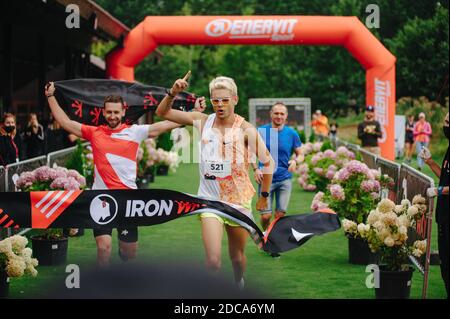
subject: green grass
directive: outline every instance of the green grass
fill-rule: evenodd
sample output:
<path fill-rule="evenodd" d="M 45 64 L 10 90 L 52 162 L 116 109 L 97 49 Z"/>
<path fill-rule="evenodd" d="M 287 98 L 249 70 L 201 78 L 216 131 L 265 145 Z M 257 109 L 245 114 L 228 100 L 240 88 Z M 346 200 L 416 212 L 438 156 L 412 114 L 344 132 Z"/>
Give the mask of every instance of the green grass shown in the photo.
<path fill-rule="evenodd" d="M 365 266 L 350 265 L 348 262 L 347 241 L 341 229 L 337 231 L 313 238 L 301 247 L 283 254 L 280 259 L 275 259 L 259 251 L 254 243 L 249 239 L 246 251 L 247 261 L 246 286 L 250 289 L 258 291 L 271 298 L 350 298 L 374 298 L 374 291 L 365 287 L 366 275 Z M 141 227 L 139 233 L 139 260 L 145 261 L 160 260 L 172 260 L 178 264 L 192 261 L 203 265 L 204 254 L 200 230 L 200 223 L 195 216 L 180 219 L 152 227 Z M 23 277 L 11 280 L 10 291 L 10 298 L 38 298 L 44 296 L 49 284 L 56 278 L 65 278 L 65 267 L 40 266 L 38 278 Z M 196 164 L 182 164 L 176 173 L 170 173 L 168 177 L 157 176 L 155 183 L 151 184 L 151 188 L 161 188 L 177 190 L 195 194 L 198 186 L 198 169 Z M 67 264 L 79 264 L 82 275 L 83 268 L 91 265 L 95 262 L 96 254 L 95 242 L 91 230 L 87 230 L 84 236 L 70 239 Z M 291 214 L 310 212 L 309 207 L 314 194 L 302 192 L 295 182 L 289 208 Z M 428 298 L 445 298 L 445 291 L 438 266 L 431 266 Z M 412 285 L 411 298 L 420 298 L 423 278 L 419 272 L 415 271 Z M 222 257 L 224 274 L 231 278 L 231 266 L 227 253 L 227 241 L 224 237 Z M 117 252 L 117 237 L 113 233 L 113 263 L 119 263 Z M 436 249 L 436 227 L 433 229 L 433 249 Z"/>

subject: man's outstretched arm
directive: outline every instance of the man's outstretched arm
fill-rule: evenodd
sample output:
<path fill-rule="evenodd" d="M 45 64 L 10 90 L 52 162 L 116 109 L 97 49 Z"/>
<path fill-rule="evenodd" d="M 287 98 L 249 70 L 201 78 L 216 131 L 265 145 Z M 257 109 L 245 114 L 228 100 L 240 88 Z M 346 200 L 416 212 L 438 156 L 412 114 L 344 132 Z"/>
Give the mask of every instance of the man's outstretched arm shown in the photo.
<path fill-rule="evenodd" d="M 55 89 L 54 82 L 49 82 L 45 88 L 45 94 L 47 97 L 50 108 L 53 115 L 56 120 L 66 131 L 79 137 L 82 137 L 81 128 L 81 123 L 71 120 L 62 109 L 59 105 L 57 100 L 55 96 L 54 97 Z"/>

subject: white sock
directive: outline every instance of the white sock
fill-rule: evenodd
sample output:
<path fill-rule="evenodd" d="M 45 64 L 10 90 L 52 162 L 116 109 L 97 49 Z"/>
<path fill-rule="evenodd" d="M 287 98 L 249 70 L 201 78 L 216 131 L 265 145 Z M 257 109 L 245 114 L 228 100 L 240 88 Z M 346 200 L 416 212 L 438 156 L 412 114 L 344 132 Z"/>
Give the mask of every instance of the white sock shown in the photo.
<path fill-rule="evenodd" d="M 239 290 L 243 290 L 245 285 L 244 278 L 242 277 L 240 281 L 236 283 L 237 286 Z"/>

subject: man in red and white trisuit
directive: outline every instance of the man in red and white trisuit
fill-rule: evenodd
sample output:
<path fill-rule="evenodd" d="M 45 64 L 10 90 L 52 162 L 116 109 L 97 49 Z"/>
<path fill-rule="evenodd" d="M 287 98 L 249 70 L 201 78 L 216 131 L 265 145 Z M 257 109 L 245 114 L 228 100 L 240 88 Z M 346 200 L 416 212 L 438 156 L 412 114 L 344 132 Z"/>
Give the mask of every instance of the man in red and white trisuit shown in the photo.
<path fill-rule="evenodd" d="M 137 189 L 136 181 L 137 167 L 137 154 L 140 143 L 147 138 L 154 138 L 164 132 L 180 126 L 179 124 L 168 121 L 164 121 L 149 125 L 128 125 L 121 122 L 125 114 L 124 103 L 122 97 L 112 95 L 105 98 L 102 112 L 107 124 L 97 127 L 79 123 L 70 119 L 60 107 L 54 95 L 55 90 L 54 83 L 50 82 L 46 86 L 45 91 L 52 114 L 58 123 L 68 132 L 91 142 L 94 161 L 94 183 L 92 189 Z M 109 265 L 110 255 L 111 257 L 112 228 L 100 225 L 94 231 L 97 247 L 97 266 L 102 267 Z M 117 228 L 119 241 L 119 255 L 124 260 L 136 257 L 138 236 L 137 227 Z M 195 111 L 203 111 L 206 105 L 203 97 L 196 100 Z"/>

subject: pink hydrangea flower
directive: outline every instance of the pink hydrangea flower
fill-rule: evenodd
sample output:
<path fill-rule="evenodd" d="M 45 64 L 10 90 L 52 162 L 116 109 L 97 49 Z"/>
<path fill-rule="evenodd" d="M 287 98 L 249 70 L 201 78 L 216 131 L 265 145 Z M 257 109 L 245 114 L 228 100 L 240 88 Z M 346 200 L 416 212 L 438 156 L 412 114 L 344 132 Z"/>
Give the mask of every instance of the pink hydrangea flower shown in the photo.
<path fill-rule="evenodd" d="M 37 181 L 47 181 L 51 180 L 53 175 L 54 175 L 53 177 L 56 177 L 56 173 L 54 174 L 52 174 L 53 169 L 47 166 L 42 166 L 34 170 L 34 173 Z"/>
<path fill-rule="evenodd" d="M 371 195 L 372 199 L 376 200 L 380 198 L 380 197 L 379 193 L 375 192 L 372 192 Z"/>
<path fill-rule="evenodd" d="M 324 195 L 324 193 L 320 191 L 314 196 L 313 201 L 321 201 L 323 199 Z"/>
<path fill-rule="evenodd" d="M 318 167 L 314 167 L 313 170 L 316 174 L 320 175 L 324 175 L 322 174 L 324 173 L 322 168 Z"/>
<path fill-rule="evenodd" d="M 35 176 L 36 175 L 32 172 L 22 172 L 16 182 L 16 186 L 21 189 L 28 187 L 30 187 L 36 179 Z"/>
<path fill-rule="evenodd" d="M 55 190 L 59 190 L 64 189 L 64 186 L 66 182 L 67 178 L 62 177 L 58 177 L 50 184 L 50 188 Z"/>
<path fill-rule="evenodd" d="M 78 190 L 80 189 L 80 185 L 75 178 L 71 177 L 68 177 L 66 180 L 65 184 L 64 182 L 64 189 L 67 190 Z"/>
<path fill-rule="evenodd" d="M 329 169 L 326 174 L 325 177 L 330 180 L 332 180 L 334 177 L 336 173 L 334 170 L 331 170 Z"/>
<path fill-rule="evenodd" d="M 368 174 L 369 170 L 369 169 L 366 164 L 356 160 L 353 160 L 346 164 L 345 168 L 347 169 L 349 173 L 354 174 L 352 173 L 357 173 Z"/>
<path fill-rule="evenodd" d="M 323 154 L 324 154 L 324 157 L 333 159 L 337 157 L 336 156 L 335 152 L 330 149 L 326 150 L 325 150 Z"/>
<path fill-rule="evenodd" d="M 313 144 L 313 149 L 315 152 L 319 152 L 322 146 L 322 143 L 321 142 L 317 142 Z"/>
<path fill-rule="evenodd" d="M 348 150 L 345 146 L 341 146 L 337 148 L 336 153 L 337 156 L 347 156 L 348 152 Z"/>
<path fill-rule="evenodd" d="M 141 161 L 143 157 L 144 153 L 144 150 L 140 147 L 138 148 L 137 157 L 137 161 Z"/>
<path fill-rule="evenodd" d="M 345 198 L 345 194 L 343 189 L 340 185 L 336 184 L 334 184 L 330 186 L 330 193 L 332 198 L 339 201 L 343 201 Z"/>

